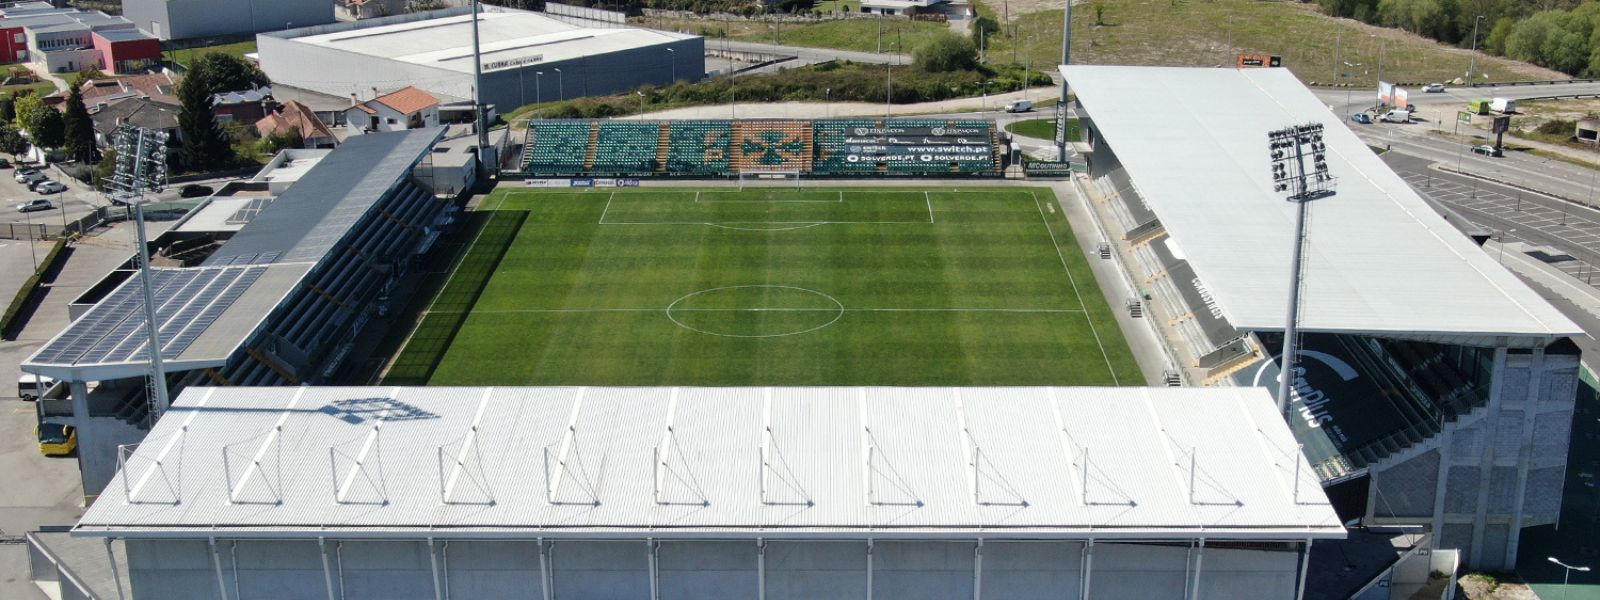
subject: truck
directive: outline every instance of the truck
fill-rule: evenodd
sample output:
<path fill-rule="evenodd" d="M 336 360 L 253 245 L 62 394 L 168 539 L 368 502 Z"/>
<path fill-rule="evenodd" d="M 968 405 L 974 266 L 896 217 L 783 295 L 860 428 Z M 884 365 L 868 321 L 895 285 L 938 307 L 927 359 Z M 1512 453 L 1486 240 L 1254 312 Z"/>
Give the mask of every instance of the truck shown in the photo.
<path fill-rule="evenodd" d="M 1494 98 L 1491 103 L 1490 107 L 1494 112 L 1498 112 L 1504 114 L 1516 113 L 1516 105 L 1514 100 L 1503 98 Z"/>
<path fill-rule="evenodd" d="M 1468 102 L 1468 112 L 1477 115 L 1485 115 L 1489 114 L 1491 107 L 1491 101 L 1487 99 L 1475 99 Z"/>
<path fill-rule="evenodd" d="M 1378 118 L 1380 121 L 1394 123 L 1409 123 L 1411 119 L 1411 111 L 1400 109 L 1388 111 Z"/>

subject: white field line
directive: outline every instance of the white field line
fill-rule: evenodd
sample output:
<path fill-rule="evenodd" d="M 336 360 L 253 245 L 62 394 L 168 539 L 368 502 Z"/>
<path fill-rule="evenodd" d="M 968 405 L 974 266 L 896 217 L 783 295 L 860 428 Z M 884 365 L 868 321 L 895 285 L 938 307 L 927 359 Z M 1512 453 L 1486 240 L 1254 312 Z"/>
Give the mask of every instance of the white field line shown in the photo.
<path fill-rule="evenodd" d="M 1044 314 L 1067 313 L 1085 313 L 1083 309 L 1015 308 L 854 308 L 820 307 L 812 308 L 796 307 L 792 308 L 778 307 L 747 307 L 743 308 L 673 308 L 670 312 L 841 312 L 877 312 L 936 313 L 1035 313 Z M 442 314 L 458 314 L 466 311 L 475 314 L 535 314 L 552 313 L 556 314 L 573 313 L 643 313 L 662 312 L 668 310 L 663 308 L 573 308 L 569 309 L 493 309 L 462 311 L 429 311 L 429 315 L 435 312 Z"/>
<path fill-rule="evenodd" d="M 1047 231 L 1065 272 L 1069 278 L 1069 282 L 1080 305 L 1084 310 L 1082 311 L 1089 325 L 1093 336 L 1102 353 L 1104 359 L 1113 380 L 1115 386 L 1120 384 L 1108 354 L 1098 333 L 1097 328 L 1092 318 L 1087 313 L 1087 305 L 1084 301 L 1070 269 L 1045 215 L 1043 208 L 1039 204 L 1036 195 L 1030 191 L 1030 195 L 1034 197 L 1034 202 L 1041 217 L 1041 221 Z"/>
<path fill-rule="evenodd" d="M 935 222 L 933 209 L 931 205 L 931 194 L 924 190 L 925 202 L 926 200 L 929 216 L 929 224 L 933 224 Z"/>
<path fill-rule="evenodd" d="M 605 217 L 617 192 L 612 192 L 608 197 L 606 204 L 598 221 L 598 224 L 605 224 Z"/>

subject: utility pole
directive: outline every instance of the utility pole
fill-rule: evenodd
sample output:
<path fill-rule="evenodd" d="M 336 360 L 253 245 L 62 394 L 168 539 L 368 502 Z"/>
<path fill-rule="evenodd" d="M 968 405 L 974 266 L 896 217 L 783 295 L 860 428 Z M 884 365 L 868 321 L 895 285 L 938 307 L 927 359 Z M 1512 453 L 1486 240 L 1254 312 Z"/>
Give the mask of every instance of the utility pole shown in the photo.
<path fill-rule="evenodd" d="M 471 0 L 471 24 L 473 55 L 473 99 L 475 115 L 475 125 L 478 135 L 478 150 L 479 168 L 488 169 L 486 155 L 494 154 L 486 150 L 489 146 L 486 117 L 486 108 L 482 96 L 482 61 L 479 30 L 479 0 Z"/>
<path fill-rule="evenodd" d="M 1277 401 L 1280 413 L 1288 413 L 1298 355 L 1298 329 L 1304 248 L 1307 235 L 1305 224 L 1310 201 L 1334 194 L 1334 180 L 1327 166 L 1322 123 L 1310 123 L 1269 132 L 1269 149 L 1275 193 L 1287 193 L 1287 200 L 1295 204 L 1296 214 L 1291 258 L 1287 313 L 1282 347 Z M 1306 160 L 1308 151 L 1312 160 L 1308 170 Z"/>
<path fill-rule="evenodd" d="M 1478 27 L 1480 22 L 1485 19 L 1485 15 L 1477 15 L 1474 20 L 1471 49 L 1469 56 L 1469 67 L 1465 75 L 1466 83 L 1470 85 L 1472 82 L 1472 74 L 1475 69 L 1476 48 L 1478 39 Z"/>

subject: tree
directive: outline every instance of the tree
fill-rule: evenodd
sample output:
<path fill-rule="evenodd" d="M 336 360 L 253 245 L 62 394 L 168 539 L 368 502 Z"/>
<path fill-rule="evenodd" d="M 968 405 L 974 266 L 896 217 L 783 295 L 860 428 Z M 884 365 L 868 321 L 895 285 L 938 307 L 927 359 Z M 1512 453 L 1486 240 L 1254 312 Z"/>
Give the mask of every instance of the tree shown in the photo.
<path fill-rule="evenodd" d="M 65 133 L 64 118 L 60 112 L 47 107 L 27 130 L 33 144 L 42 148 L 60 148 L 65 141 Z"/>
<path fill-rule="evenodd" d="M 209 89 L 205 69 L 194 69 L 179 84 L 176 91 L 180 102 L 179 123 L 179 136 L 181 143 L 179 155 L 182 164 L 189 170 L 203 171 L 230 165 L 234 162 L 233 151 L 226 136 L 216 122 L 213 114 L 211 101 L 213 92 Z"/>
<path fill-rule="evenodd" d="M 107 149 L 102 159 L 94 168 L 92 172 L 92 180 L 96 189 L 104 191 L 106 189 L 105 184 L 115 173 L 116 165 L 116 153 L 114 149 Z"/>
<path fill-rule="evenodd" d="M 193 61 L 184 79 L 184 83 L 198 79 L 209 95 L 223 92 L 254 89 L 269 83 L 268 78 L 257 66 L 241 58 L 221 53 L 211 52 L 202 55 Z"/>
<path fill-rule="evenodd" d="M 14 157 L 18 157 L 28 152 L 31 146 L 26 138 L 24 138 L 18 130 L 12 127 L 4 125 L 0 125 L 0 151 L 11 155 Z"/>
<path fill-rule="evenodd" d="M 274 132 L 258 141 L 258 150 L 264 154 L 273 155 L 284 149 L 301 148 L 304 144 L 303 136 L 298 127 L 292 127 L 286 132 Z"/>
<path fill-rule="evenodd" d="M 973 70 L 978 66 L 977 50 L 971 40 L 947 31 L 938 34 L 917 49 L 914 55 L 915 63 L 925 72 L 934 73 Z"/>
<path fill-rule="evenodd" d="M 71 81 L 71 87 L 75 89 L 79 88 L 86 82 L 98 79 L 104 78 L 105 74 L 97 68 L 89 67 L 78 72 Z"/>
<path fill-rule="evenodd" d="M 84 164 L 92 164 L 99 160 L 99 152 L 96 142 L 92 120 L 83 101 L 79 87 L 73 87 L 70 92 L 63 117 L 64 139 L 63 148 L 71 159 L 76 160 Z"/>
<path fill-rule="evenodd" d="M 13 122 L 16 116 L 15 111 L 15 96 L 9 95 L 0 95 L 0 123 L 8 123 Z"/>
<path fill-rule="evenodd" d="M 25 130 L 29 129 L 31 123 L 36 123 L 43 111 L 50 110 L 37 95 L 31 94 L 19 96 L 14 103 L 14 120 L 17 127 Z"/>

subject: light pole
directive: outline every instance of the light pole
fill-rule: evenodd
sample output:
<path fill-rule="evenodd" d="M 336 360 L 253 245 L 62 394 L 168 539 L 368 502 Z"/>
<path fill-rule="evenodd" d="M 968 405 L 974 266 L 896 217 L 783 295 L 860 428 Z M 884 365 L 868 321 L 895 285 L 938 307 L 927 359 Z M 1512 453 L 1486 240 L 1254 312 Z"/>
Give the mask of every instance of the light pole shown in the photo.
<path fill-rule="evenodd" d="M 1474 20 L 1474 24 L 1472 38 L 1472 48 L 1469 54 L 1469 67 L 1466 73 L 1466 81 L 1470 86 L 1472 74 L 1475 69 L 1476 46 L 1478 39 L 1478 31 L 1479 23 L 1486 17 L 1483 15 L 1478 15 Z"/>
<path fill-rule="evenodd" d="M 676 70 L 676 58 L 675 49 L 668 48 L 666 49 L 671 58 L 671 83 L 677 83 Z"/>
<path fill-rule="evenodd" d="M 1553 557 L 1547 557 L 1548 561 L 1564 568 L 1564 574 L 1561 599 L 1565 600 L 1568 590 L 1570 578 L 1571 571 L 1587 572 L 1591 569 L 1586 566 L 1576 566 L 1568 565 Z"/>
<path fill-rule="evenodd" d="M 554 71 L 558 77 L 558 99 L 564 101 L 564 76 L 561 68 L 555 68 Z"/>
<path fill-rule="evenodd" d="M 640 111 L 638 119 L 642 121 L 644 116 L 645 108 L 645 94 L 641 91 L 635 93 L 639 96 Z"/>
<path fill-rule="evenodd" d="M 536 71 L 536 103 L 542 103 L 542 79 L 543 71 Z"/>
<path fill-rule="evenodd" d="M 33 271 L 36 275 L 38 271 L 38 260 L 36 247 L 31 220 L 31 211 L 23 213 L 25 217 L 27 232 L 28 230 L 28 243 L 31 253 L 32 251 Z"/>
<path fill-rule="evenodd" d="M 1378 100 L 1378 106 L 1381 108 L 1384 104 L 1382 94 L 1384 52 L 1386 45 L 1384 38 L 1379 38 L 1375 33 L 1369 36 L 1378 40 L 1379 46 L 1379 54 L 1377 68 L 1377 78 L 1379 83 Z"/>
<path fill-rule="evenodd" d="M 1505 238 L 1507 235 L 1515 233 L 1516 229 L 1512 228 L 1508 230 L 1501 232 L 1499 238 L 1499 255 L 1498 260 L 1503 266 L 1503 260 L 1505 245 Z"/>
<path fill-rule="evenodd" d="M 1352 102 L 1351 95 L 1352 88 L 1347 86 L 1346 89 L 1346 110 L 1348 110 Z M 1345 61 L 1343 66 L 1347 67 L 1347 71 L 1352 70 L 1363 65 L 1360 63 L 1353 63 Z M 1345 77 L 1345 73 L 1341 73 L 1341 78 Z"/>
<path fill-rule="evenodd" d="M 831 87 L 829 88 L 825 88 L 825 118 L 831 118 Z"/>

